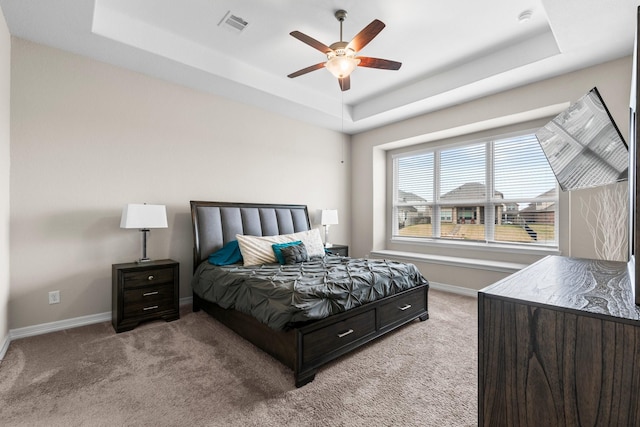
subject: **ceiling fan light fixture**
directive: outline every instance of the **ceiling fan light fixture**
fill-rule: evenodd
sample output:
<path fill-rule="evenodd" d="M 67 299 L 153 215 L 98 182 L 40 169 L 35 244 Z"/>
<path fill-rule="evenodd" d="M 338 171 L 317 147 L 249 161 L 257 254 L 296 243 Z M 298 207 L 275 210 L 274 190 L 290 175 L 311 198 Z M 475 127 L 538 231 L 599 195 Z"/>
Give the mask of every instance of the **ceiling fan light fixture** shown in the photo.
<path fill-rule="evenodd" d="M 328 59 L 325 66 L 336 78 L 341 78 L 348 77 L 357 67 L 361 60 L 355 57 L 355 52 L 349 48 L 345 50 L 340 50 L 329 52 L 327 55 Z"/>
<path fill-rule="evenodd" d="M 346 15 L 346 11 L 340 10 L 335 13 L 336 18 L 340 23 L 340 41 L 334 43 L 329 46 L 299 31 L 292 31 L 290 35 L 326 55 L 327 60 L 304 68 L 288 75 L 289 78 L 294 78 L 322 68 L 327 68 L 338 80 L 341 91 L 350 90 L 350 75 L 358 66 L 390 70 L 398 70 L 402 64 L 400 62 L 363 56 L 356 56 L 386 25 L 376 18 L 348 42 L 342 40 L 342 25 Z"/>

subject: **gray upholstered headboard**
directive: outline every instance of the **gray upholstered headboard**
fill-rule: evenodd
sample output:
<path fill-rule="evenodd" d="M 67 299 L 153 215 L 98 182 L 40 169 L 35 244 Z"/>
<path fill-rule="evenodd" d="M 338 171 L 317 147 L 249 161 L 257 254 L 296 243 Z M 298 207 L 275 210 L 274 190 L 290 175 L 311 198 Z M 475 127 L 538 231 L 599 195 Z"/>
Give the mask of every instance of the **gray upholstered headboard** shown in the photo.
<path fill-rule="evenodd" d="M 311 226 L 306 205 L 286 205 L 195 201 L 191 201 L 191 211 L 194 241 L 194 269 L 212 253 L 221 248 L 228 242 L 236 239 L 236 234 L 263 236 L 286 234 L 309 230 Z"/>

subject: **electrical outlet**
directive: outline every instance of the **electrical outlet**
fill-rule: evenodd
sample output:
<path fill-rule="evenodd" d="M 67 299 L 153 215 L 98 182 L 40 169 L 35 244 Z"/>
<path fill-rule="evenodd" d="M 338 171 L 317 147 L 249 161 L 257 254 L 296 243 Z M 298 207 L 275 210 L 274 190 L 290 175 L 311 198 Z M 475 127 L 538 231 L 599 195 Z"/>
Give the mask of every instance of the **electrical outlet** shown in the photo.
<path fill-rule="evenodd" d="M 60 303 L 60 291 L 58 290 L 54 291 L 50 291 L 49 294 L 49 304 L 56 304 Z"/>

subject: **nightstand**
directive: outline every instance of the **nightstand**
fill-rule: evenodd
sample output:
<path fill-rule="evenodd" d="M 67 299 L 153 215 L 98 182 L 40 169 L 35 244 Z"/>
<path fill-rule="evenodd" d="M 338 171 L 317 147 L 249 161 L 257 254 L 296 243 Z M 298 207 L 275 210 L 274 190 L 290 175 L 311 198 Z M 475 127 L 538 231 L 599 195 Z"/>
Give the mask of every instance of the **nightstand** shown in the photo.
<path fill-rule="evenodd" d="M 167 259 L 140 263 L 112 264 L 112 324 L 117 333 L 134 329 L 140 322 L 157 319 L 168 321 L 179 319 L 179 263 L 173 260 Z"/>
<path fill-rule="evenodd" d="M 349 249 L 348 245 L 333 244 L 331 247 L 325 248 L 326 253 L 330 255 L 333 255 L 347 257 Z"/>

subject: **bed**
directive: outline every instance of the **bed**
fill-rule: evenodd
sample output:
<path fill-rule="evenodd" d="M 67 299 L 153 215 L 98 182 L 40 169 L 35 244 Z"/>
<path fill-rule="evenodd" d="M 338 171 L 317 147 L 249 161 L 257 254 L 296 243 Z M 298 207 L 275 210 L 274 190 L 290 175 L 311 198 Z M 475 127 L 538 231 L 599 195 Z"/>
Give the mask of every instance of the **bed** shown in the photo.
<path fill-rule="evenodd" d="M 317 243 L 306 205 L 265 204 L 191 201 L 191 209 L 194 243 L 193 263 L 194 271 L 192 282 L 194 311 L 203 310 L 235 332 L 292 369 L 297 388 L 312 381 L 321 366 L 409 322 L 428 319 L 428 283 L 412 264 L 381 260 L 371 260 L 332 256 L 306 256 L 306 251 L 317 254 Z M 271 243 L 272 239 L 282 252 L 278 261 L 255 264 L 247 245 Z M 239 241 L 247 267 L 236 261 L 217 266 L 211 265 L 210 256 L 219 255 Z M 249 302 L 240 302 L 241 294 L 248 296 Z M 292 301 L 283 309 L 281 301 Z M 287 262 L 282 264 L 283 253 Z"/>

